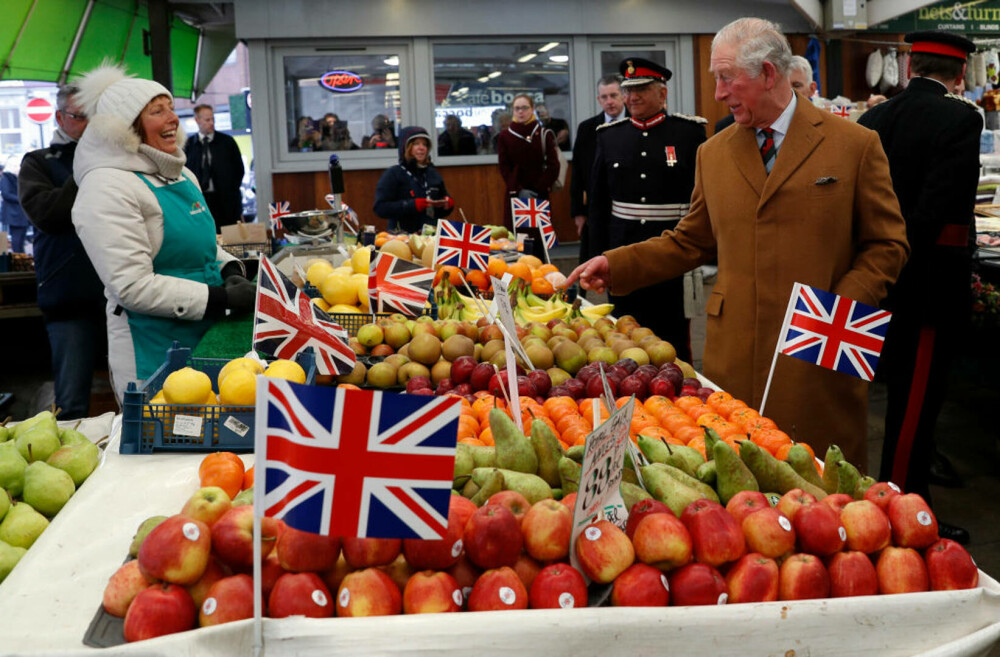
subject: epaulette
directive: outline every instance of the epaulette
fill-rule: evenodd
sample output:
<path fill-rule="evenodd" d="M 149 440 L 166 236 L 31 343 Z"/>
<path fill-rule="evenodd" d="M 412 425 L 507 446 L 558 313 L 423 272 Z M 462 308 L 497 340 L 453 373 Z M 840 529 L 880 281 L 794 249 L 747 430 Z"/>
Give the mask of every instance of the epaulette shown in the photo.
<path fill-rule="evenodd" d="M 700 116 L 694 115 L 689 115 L 678 113 L 674 113 L 670 115 L 670 116 L 679 118 L 696 123 L 701 124 L 707 124 L 708 122 L 706 118 Z"/>
<path fill-rule="evenodd" d="M 952 93 L 947 93 L 945 96 L 948 98 L 960 101 L 965 104 L 978 111 L 979 105 L 973 101 L 970 100 L 964 96 Z"/>
<path fill-rule="evenodd" d="M 598 126 L 595 130 L 601 130 L 611 126 L 613 126 L 629 120 L 628 116 L 621 118 L 614 121 L 604 123 Z"/>

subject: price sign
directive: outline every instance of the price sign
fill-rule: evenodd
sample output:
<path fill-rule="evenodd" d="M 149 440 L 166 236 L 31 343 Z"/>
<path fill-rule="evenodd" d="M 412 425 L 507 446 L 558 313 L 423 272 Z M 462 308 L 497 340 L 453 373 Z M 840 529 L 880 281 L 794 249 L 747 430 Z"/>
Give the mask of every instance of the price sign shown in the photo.
<path fill-rule="evenodd" d="M 515 355 L 515 349 L 521 350 L 521 346 L 516 337 L 516 329 L 512 309 L 506 287 L 496 277 L 491 277 L 495 300 L 498 310 L 496 322 L 503 330 L 507 365 L 506 370 L 508 383 L 507 388 L 510 398 L 513 419 L 521 432 L 524 433 L 516 376 Z"/>
<path fill-rule="evenodd" d="M 573 520 L 573 531 L 570 549 L 572 564 L 576 569 L 580 567 L 575 555 L 575 544 L 585 527 L 597 519 L 604 518 L 624 529 L 628 514 L 618 488 L 622 478 L 623 463 L 634 407 L 633 397 L 599 426 L 587 437 Z"/>
<path fill-rule="evenodd" d="M 491 276 L 491 280 L 497 311 L 497 318 L 505 333 L 506 342 L 512 346 L 516 353 L 524 362 L 527 368 L 532 369 L 531 362 L 519 340 L 517 340 L 516 326 L 510 299 L 506 286 L 501 280 Z"/>

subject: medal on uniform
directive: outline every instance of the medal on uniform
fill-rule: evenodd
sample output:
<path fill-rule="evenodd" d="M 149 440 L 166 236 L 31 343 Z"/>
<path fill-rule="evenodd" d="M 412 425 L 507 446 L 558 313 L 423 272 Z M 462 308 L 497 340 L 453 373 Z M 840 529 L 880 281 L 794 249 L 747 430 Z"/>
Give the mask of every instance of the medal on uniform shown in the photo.
<path fill-rule="evenodd" d="M 666 146 L 665 149 L 666 157 L 666 161 L 668 166 L 673 167 L 677 163 L 677 159 L 674 146 Z"/>

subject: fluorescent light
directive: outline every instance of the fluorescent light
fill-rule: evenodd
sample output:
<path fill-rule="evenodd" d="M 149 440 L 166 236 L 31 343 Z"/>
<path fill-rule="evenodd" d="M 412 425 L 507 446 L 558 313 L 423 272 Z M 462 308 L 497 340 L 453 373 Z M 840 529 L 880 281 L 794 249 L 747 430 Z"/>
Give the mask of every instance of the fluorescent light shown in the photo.
<path fill-rule="evenodd" d="M 463 86 L 456 91 L 455 94 L 463 94 L 468 92 L 469 91 L 469 87 L 465 86 Z"/>
<path fill-rule="evenodd" d="M 563 63 L 568 62 L 568 55 L 552 55 L 548 57 L 550 61 L 558 63 Z"/>
<path fill-rule="evenodd" d="M 479 78 L 478 77 L 477 81 L 483 83 L 488 82 L 490 78 L 488 76 L 484 76 Z"/>
<path fill-rule="evenodd" d="M 539 48 L 539 52 L 542 53 L 546 52 L 560 45 L 560 42 L 550 42 L 545 45 Z"/>
<path fill-rule="evenodd" d="M 496 71 L 492 72 L 486 76 L 488 79 L 492 79 L 498 77 L 503 74 L 499 71 Z"/>
<path fill-rule="evenodd" d="M 535 57 L 536 57 L 536 53 L 529 53 L 522 56 L 516 60 L 520 63 L 523 63 L 529 61 Z"/>
<path fill-rule="evenodd" d="M 386 80 L 398 80 L 399 78 L 399 73 L 397 72 L 388 72 L 386 75 Z"/>
<path fill-rule="evenodd" d="M 383 63 L 388 66 L 398 66 L 400 61 L 398 56 L 393 55 L 383 60 Z"/>

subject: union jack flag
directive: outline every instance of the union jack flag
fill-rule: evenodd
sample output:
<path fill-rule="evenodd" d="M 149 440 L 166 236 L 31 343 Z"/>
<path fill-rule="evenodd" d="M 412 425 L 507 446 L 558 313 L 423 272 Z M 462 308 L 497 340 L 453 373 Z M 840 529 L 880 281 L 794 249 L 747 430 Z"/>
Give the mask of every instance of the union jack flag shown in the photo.
<path fill-rule="evenodd" d="M 412 262 L 407 262 L 387 253 L 379 253 L 377 257 L 371 262 L 368 289 L 370 304 L 380 312 L 396 312 L 415 317 L 422 313 L 432 287 L 435 272 Z"/>
<path fill-rule="evenodd" d="M 263 516 L 280 518 L 296 529 L 324 535 L 356 537 L 441 539 L 447 530 L 460 406 L 456 398 L 422 396 L 299 385 L 283 380 L 258 377 L 255 456 L 264 483 Z"/>
<path fill-rule="evenodd" d="M 550 217 L 550 206 L 549 201 L 545 200 L 540 201 L 533 198 L 527 199 L 511 198 L 511 205 L 514 228 L 542 228 L 543 221 L 549 221 Z"/>
<path fill-rule="evenodd" d="M 341 208 L 343 212 L 340 219 L 343 221 L 345 230 L 351 234 L 357 236 L 360 229 L 360 222 L 357 213 L 344 203 L 341 203 Z M 335 198 L 333 194 L 326 194 L 325 199 L 331 208 L 335 209 L 334 202 Z"/>
<path fill-rule="evenodd" d="M 261 255 L 258 280 L 253 348 L 279 358 L 290 359 L 308 347 L 312 347 L 316 353 L 316 366 L 320 374 L 329 375 L 345 374 L 353 370 L 357 358 L 349 346 L 347 332 L 318 307 L 265 257 Z"/>
<path fill-rule="evenodd" d="M 547 215 L 541 219 L 539 228 L 541 235 L 547 249 L 551 249 L 558 245 L 558 242 L 555 229 Z"/>
<path fill-rule="evenodd" d="M 815 288 L 795 283 L 786 313 L 778 349 L 781 353 L 831 369 L 871 381 L 880 355 L 891 316 L 889 312 Z"/>
<path fill-rule="evenodd" d="M 437 243 L 434 265 L 451 265 L 469 269 L 487 270 L 490 247 L 490 238 L 491 232 L 489 228 L 473 224 L 439 219 L 437 229 Z"/>
<path fill-rule="evenodd" d="M 280 217 L 290 214 L 290 201 L 281 201 L 279 202 L 272 202 L 268 204 L 269 216 L 271 229 L 273 230 L 281 226 Z"/>
<path fill-rule="evenodd" d="M 851 109 L 850 106 L 837 106 L 835 105 L 830 108 L 831 112 L 836 115 L 845 118 L 849 118 Z"/>

